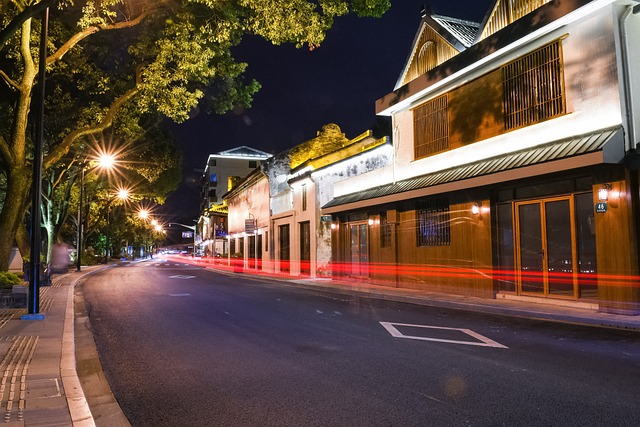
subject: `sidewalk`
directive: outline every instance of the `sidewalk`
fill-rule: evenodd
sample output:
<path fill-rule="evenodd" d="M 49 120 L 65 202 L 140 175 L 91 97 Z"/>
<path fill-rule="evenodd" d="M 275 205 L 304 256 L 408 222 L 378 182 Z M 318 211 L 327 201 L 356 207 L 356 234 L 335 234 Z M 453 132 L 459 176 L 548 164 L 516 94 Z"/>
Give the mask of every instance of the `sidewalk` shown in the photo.
<path fill-rule="evenodd" d="M 104 426 L 129 426 L 112 395 L 101 368 L 84 308 L 81 289 L 75 287 L 80 278 L 105 266 L 83 267 L 82 273 L 74 272 L 54 277 L 52 286 L 40 288 L 40 310 L 45 316 L 45 320 L 22 320 L 21 315 L 26 313 L 26 309 L 0 309 L 0 371 L 2 378 L 0 385 L 0 399 L 4 426 L 73 426 L 77 427 Z M 350 283 L 327 279 L 304 279 L 245 273 L 233 273 L 227 269 L 205 266 L 229 275 L 236 275 L 256 280 L 266 279 L 279 281 L 284 285 L 320 290 L 351 296 L 373 298 L 430 306 L 575 324 L 640 331 L 640 316 L 629 316 L 601 313 L 594 309 L 545 304 L 525 300 L 485 299 L 447 295 L 359 283 Z"/>
<path fill-rule="evenodd" d="M 0 371 L 2 378 L 0 385 L 0 398 L 3 422 L 7 426 L 45 426 L 49 427 L 64 426 L 88 427 L 97 425 L 129 425 L 119 410 L 109 416 L 109 422 L 97 423 L 91 412 L 77 372 L 76 350 L 86 353 L 86 345 L 94 349 L 93 338 L 89 333 L 91 340 L 75 342 L 74 297 L 74 288 L 80 278 L 103 267 L 84 267 L 82 272 L 72 272 L 54 277 L 53 285 L 40 288 L 40 313 L 44 314 L 44 320 L 22 320 L 21 316 L 27 313 L 27 309 L 0 309 Z M 93 382 L 100 395 L 92 394 L 92 399 L 108 403 L 110 398 L 115 403 L 110 391 L 99 386 Z"/>

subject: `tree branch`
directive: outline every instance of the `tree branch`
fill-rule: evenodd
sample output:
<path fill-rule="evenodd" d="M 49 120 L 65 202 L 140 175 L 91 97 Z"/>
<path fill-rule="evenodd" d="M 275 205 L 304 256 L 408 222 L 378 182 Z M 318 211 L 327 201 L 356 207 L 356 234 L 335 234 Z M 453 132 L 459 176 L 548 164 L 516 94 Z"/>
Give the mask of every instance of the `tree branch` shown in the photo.
<path fill-rule="evenodd" d="M 10 170 L 13 166 L 14 161 L 12 153 L 8 144 L 4 137 L 0 136 L 0 158 L 5 165 L 7 166 L 7 170 Z"/>
<path fill-rule="evenodd" d="M 43 161 L 43 169 L 47 169 L 62 159 L 68 152 L 73 142 L 82 137 L 102 132 L 111 126 L 119 109 L 128 101 L 134 97 L 139 91 L 138 83 L 140 78 L 136 78 L 136 86 L 125 93 L 114 101 L 107 111 L 103 120 L 98 123 L 75 130 L 68 134 L 46 157 Z"/>
<path fill-rule="evenodd" d="M 93 34 L 102 31 L 118 30 L 133 27 L 141 23 L 146 18 L 159 9 L 163 4 L 167 3 L 167 0 L 161 0 L 154 4 L 154 6 L 141 12 L 138 16 L 132 19 L 112 24 L 97 25 L 88 27 L 81 31 L 75 34 L 54 53 L 47 58 L 47 66 L 59 60 L 75 46 L 81 41 Z"/>
<path fill-rule="evenodd" d="M 33 4 L 26 7 L 17 15 L 13 18 L 5 28 L 0 31 L 0 50 L 2 50 L 8 41 L 21 27 L 25 21 L 43 12 L 47 8 L 55 6 L 59 0 L 41 0 L 39 3 Z"/>
<path fill-rule="evenodd" d="M 19 84 L 15 81 L 2 70 L 0 70 L 0 77 L 6 82 L 7 86 L 16 90 L 19 90 Z"/>

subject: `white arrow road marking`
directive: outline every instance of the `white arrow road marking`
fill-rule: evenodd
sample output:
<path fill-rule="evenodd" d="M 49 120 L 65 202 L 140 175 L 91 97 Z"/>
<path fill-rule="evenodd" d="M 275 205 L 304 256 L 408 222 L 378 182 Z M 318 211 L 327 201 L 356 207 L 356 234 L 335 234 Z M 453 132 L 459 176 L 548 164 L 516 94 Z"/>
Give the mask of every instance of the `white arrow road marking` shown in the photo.
<path fill-rule="evenodd" d="M 500 348 L 509 348 L 482 335 L 468 329 L 421 325 L 385 322 L 379 322 L 393 337 L 429 341 L 478 346 L 482 346 Z M 450 340 L 446 339 L 417 336 L 405 335 L 396 328 L 396 326 L 405 327 L 422 328 L 424 329 L 439 330 L 458 331 L 468 335 L 479 341 L 470 341 Z"/>
<path fill-rule="evenodd" d="M 169 278 L 184 279 L 190 279 L 195 277 L 197 276 L 185 275 L 172 275 L 174 276 L 169 276 Z"/>

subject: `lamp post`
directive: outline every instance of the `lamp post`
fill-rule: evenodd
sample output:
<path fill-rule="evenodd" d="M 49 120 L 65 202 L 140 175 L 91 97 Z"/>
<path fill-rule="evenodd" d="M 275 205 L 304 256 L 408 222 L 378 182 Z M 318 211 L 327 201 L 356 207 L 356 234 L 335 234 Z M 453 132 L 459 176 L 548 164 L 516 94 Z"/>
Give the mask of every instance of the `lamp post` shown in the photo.
<path fill-rule="evenodd" d="M 82 215 L 82 211 L 84 195 L 84 184 L 85 170 L 86 164 L 83 162 L 80 166 L 80 186 L 78 206 L 77 221 L 77 229 L 76 260 L 76 268 L 79 273 L 81 270 L 82 246 L 83 232 Z"/>
<path fill-rule="evenodd" d="M 41 226 L 41 202 L 42 180 L 43 142 L 44 112 L 46 67 L 47 46 L 48 40 L 49 7 L 44 10 L 42 19 L 39 56 L 39 82 L 38 101 L 36 113 L 36 131 L 33 154 L 32 196 L 31 215 L 30 258 L 29 268 L 30 272 L 29 281 L 28 313 L 22 316 L 22 320 L 44 320 L 44 314 L 39 313 L 40 305 L 39 293 L 40 287 Z"/>
<path fill-rule="evenodd" d="M 116 194 L 111 197 L 108 202 L 107 209 L 107 224 L 106 241 L 105 256 L 106 254 L 105 264 L 108 264 L 110 255 L 110 243 L 111 223 L 110 219 L 111 207 L 113 201 L 117 199 L 122 200 L 128 200 L 130 193 L 129 189 L 124 188 L 120 188 Z"/>
<path fill-rule="evenodd" d="M 77 252 L 76 267 L 77 271 L 81 271 L 82 248 L 83 234 L 83 217 L 84 191 L 85 171 L 90 162 L 90 158 L 86 158 L 79 164 L 80 172 L 80 186 L 78 207 L 77 220 Z M 108 171 L 114 168 L 116 163 L 115 157 L 113 154 L 103 153 L 96 159 L 98 169 L 106 170 Z"/>

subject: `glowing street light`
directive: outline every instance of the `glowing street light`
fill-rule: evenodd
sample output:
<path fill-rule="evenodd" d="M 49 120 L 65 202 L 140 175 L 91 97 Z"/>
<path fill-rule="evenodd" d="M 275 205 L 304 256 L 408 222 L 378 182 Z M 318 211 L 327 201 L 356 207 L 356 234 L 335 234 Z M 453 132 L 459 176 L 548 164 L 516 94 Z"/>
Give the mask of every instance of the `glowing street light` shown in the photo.
<path fill-rule="evenodd" d="M 79 164 L 80 172 L 80 192 L 78 205 L 77 224 L 77 241 L 76 250 L 77 254 L 76 258 L 76 270 L 81 272 L 82 244 L 83 237 L 82 224 L 83 220 L 82 213 L 82 207 L 84 199 L 84 186 L 85 170 L 92 164 L 98 169 L 110 172 L 115 168 L 116 163 L 116 159 L 115 155 L 99 150 L 99 156 L 92 158 L 86 158 Z M 125 189 L 119 189 L 118 194 L 118 198 L 127 200 L 129 191 Z"/>
<path fill-rule="evenodd" d="M 120 188 L 118 191 L 117 196 L 118 199 L 122 200 L 126 200 L 128 199 L 130 194 L 130 190 L 124 188 Z"/>
<path fill-rule="evenodd" d="M 129 189 L 123 187 L 119 187 L 115 195 L 109 198 L 107 208 L 107 222 L 106 245 L 106 258 L 105 263 L 108 264 L 109 258 L 111 253 L 110 249 L 110 240 L 111 224 L 110 220 L 111 206 L 112 202 L 117 199 L 124 201 L 129 200 L 131 193 Z"/>
<path fill-rule="evenodd" d="M 97 161 L 98 165 L 101 169 L 105 169 L 110 170 L 114 168 L 116 163 L 116 160 L 114 155 L 109 153 L 102 153 L 98 156 Z"/>

